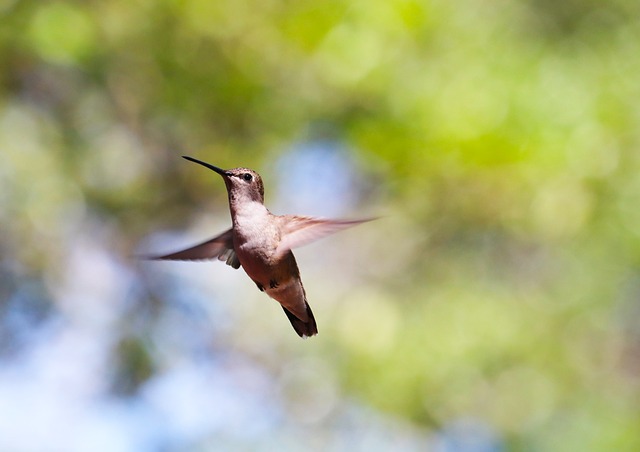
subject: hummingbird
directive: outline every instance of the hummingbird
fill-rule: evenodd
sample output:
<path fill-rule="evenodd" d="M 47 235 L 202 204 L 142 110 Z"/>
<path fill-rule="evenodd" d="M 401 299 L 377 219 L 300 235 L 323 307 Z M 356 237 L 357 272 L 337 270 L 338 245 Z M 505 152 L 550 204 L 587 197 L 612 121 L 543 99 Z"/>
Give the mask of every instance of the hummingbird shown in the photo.
<path fill-rule="evenodd" d="M 353 220 L 334 220 L 295 215 L 274 215 L 264 206 L 264 187 L 261 176 L 253 170 L 241 167 L 225 170 L 189 156 L 182 156 L 187 160 L 201 165 L 219 174 L 223 179 L 227 190 L 232 223 L 232 228 L 202 243 L 170 254 L 149 257 L 156 260 L 182 260 L 193 261 L 217 259 L 236 269 L 242 267 L 258 288 L 280 304 L 297 334 L 304 339 L 318 334 L 316 322 L 309 304 L 292 249 L 309 243 L 341 230 L 372 220 L 372 218 Z"/>

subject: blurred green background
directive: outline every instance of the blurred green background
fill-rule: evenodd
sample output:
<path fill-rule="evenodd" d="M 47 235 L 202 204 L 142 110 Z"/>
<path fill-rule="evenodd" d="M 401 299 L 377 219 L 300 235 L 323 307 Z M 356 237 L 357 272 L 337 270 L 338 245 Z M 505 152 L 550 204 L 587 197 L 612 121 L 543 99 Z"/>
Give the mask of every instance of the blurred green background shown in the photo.
<path fill-rule="evenodd" d="M 640 3 L 626 0 L 412 1 L 204 1 L 2 1 L 0 10 L 0 450 L 155 451 L 180 450 L 426 450 L 451 451 L 640 451 Z M 219 263 L 166 263 L 138 261 L 137 253 L 172 251 L 218 234 L 230 224 L 224 185 L 218 176 L 179 158 L 185 153 L 222 167 L 248 166 L 263 174 L 267 205 L 273 212 L 347 217 L 382 215 L 379 220 L 336 235 L 295 252 L 321 334 L 304 342 L 298 339 L 278 305 L 257 291 L 245 274 Z"/>

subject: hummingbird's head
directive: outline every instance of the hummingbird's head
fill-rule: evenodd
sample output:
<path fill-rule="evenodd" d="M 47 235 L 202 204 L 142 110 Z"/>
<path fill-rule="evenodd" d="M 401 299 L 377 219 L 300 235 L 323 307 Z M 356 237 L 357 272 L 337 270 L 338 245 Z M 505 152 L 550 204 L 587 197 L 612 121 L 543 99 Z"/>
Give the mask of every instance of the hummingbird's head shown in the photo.
<path fill-rule="evenodd" d="M 258 173 L 248 168 L 240 167 L 225 171 L 223 177 L 230 195 L 232 195 L 238 199 L 254 201 L 264 203 L 264 188 L 262 180 Z"/>
<path fill-rule="evenodd" d="M 186 159 L 204 166 L 212 170 L 221 175 L 225 182 L 230 198 L 235 200 L 264 202 L 264 188 L 262 180 L 259 174 L 250 169 L 241 167 L 228 170 L 225 170 L 188 156 L 182 156 Z"/>

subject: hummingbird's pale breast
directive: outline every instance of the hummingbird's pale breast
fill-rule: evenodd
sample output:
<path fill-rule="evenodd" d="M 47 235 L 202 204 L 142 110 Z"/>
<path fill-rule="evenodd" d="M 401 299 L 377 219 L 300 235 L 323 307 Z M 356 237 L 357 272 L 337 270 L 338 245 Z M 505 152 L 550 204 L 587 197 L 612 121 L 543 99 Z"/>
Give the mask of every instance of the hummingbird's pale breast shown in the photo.
<path fill-rule="evenodd" d="M 257 283 L 264 284 L 264 279 L 272 272 L 271 268 L 277 264 L 274 257 L 280 238 L 280 231 L 277 224 L 272 221 L 272 214 L 260 202 L 249 202 L 235 207 L 232 215 L 233 221 L 233 232 L 234 248 L 243 267 L 250 277 Z"/>
<path fill-rule="evenodd" d="M 273 216 L 264 205 L 255 201 L 251 201 L 246 203 L 234 206 L 232 214 L 232 218 L 234 234 L 234 239 L 238 248 L 241 248 L 248 252 L 260 250 L 266 253 L 276 249 L 280 239 L 280 231 L 277 224 L 272 220 Z"/>

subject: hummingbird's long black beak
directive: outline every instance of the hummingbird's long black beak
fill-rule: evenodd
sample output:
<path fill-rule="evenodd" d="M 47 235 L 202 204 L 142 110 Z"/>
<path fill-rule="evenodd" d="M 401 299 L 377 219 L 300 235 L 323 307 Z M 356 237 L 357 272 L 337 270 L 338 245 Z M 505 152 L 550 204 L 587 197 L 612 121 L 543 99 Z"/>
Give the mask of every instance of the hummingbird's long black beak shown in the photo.
<path fill-rule="evenodd" d="M 215 166 L 199 160 L 188 156 L 182 156 L 184 159 L 197 163 L 210 169 L 214 171 L 222 176 L 227 176 L 229 175 L 227 171 Z"/>

